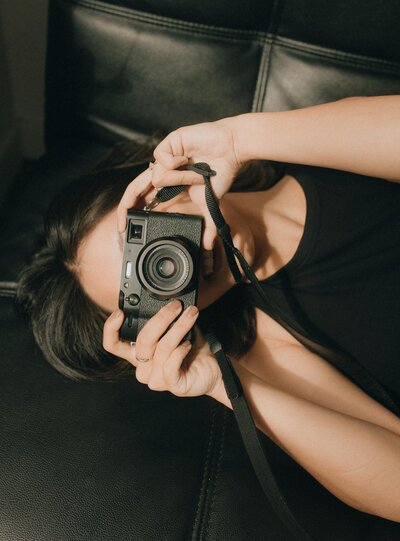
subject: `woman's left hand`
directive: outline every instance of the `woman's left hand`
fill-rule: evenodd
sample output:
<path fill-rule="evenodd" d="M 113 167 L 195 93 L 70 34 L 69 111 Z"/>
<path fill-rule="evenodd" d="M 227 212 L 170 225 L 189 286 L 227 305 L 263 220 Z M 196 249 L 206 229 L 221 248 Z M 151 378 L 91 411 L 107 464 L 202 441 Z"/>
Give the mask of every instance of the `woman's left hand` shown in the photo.
<path fill-rule="evenodd" d="M 177 396 L 183 397 L 198 396 L 211 393 L 221 385 L 222 379 L 221 373 L 217 362 L 199 329 L 195 327 L 195 340 L 193 345 L 188 341 L 181 343 L 185 336 L 193 326 L 199 313 L 197 307 L 193 306 L 184 311 L 169 330 L 166 331 L 182 310 L 182 304 L 178 301 L 173 301 L 162 308 L 145 324 L 139 333 L 135 344 L 119 340 L 119 330 L 123 321 L 123 311 L 117 310 L 105 321 L 103 336 L 103 346 L 106 351 L 126 360 L 136 367 L 136 378 L 140 382 L 148 385 L 150 389 L 157 391 L 168 391 Z M 137 359 L 150 359 L 146 362 L 141 362 Z"/>

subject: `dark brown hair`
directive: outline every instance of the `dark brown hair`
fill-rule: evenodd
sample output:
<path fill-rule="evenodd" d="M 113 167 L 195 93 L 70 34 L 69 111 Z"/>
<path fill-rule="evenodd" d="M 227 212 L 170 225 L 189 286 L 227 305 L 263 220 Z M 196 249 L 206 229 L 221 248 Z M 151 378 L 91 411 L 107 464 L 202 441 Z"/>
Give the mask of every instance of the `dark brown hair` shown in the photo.
<path fill-rule="evenodd" d="M 128 184 L 147 167 L 157 141 L 153 138 L 144 143 L 124 142 L 115 146 L 93 171 L 68 185 L 53 202 L 46 216 L 42 246 L 20 276 L 17 291 L 17 302 L 29 316 L 35 340 L 51 365 L 64 375 L 74 380 L 93 380 L 112 381 L 126 376 L 131 377 L 133 368 L 129 363 L 106 352 L 102 346 L 102 335 L 104 322 L 108 314 L 101 309 L 86 296 L 73 269 L 81 241 L 109 211 L 116 207 Z M 236 357 L 242 356 L 253 344 L 256 336 L 255 311 L 242 293 L 242 286 L 236 286 L 210 306 L 201 312 L 202 323 L 218 329 L 218 336 L 227 354 Z M 255 162 L 246 165 L 237 175 L 232 191 L 249 191 L 263 189 L 274 182 L 273 168 L 262 162 Z"/>

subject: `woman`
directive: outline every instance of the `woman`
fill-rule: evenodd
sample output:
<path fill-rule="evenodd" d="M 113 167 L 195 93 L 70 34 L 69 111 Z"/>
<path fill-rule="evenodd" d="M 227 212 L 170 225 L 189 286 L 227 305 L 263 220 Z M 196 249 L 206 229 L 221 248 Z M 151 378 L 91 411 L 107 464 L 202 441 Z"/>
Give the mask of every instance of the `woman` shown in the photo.
<path fill-rule="evenodd" d="M 242 344 L 228 351 L 246 394 L 257 426 L 342 502 L 358 510 L 400 523 L 400 421 L 398 414 L 400 392 L 399 343 L 396 330 L 400 314 L 398 298 L 399 285 L 400 187 L 395 181 L 400 181 L 400 97 L 354 98 L 300 110 L 277 113 L 255 113 L 179 129 L 163 140 L 153 153 L 157 163 L 145 169 L 127 187 L 118 205 L 109 195 L 100 217 L 88 216 L 70 253 L 66 248 L 76 226 L 55 206 L 47 243 L 33 271 L 22 276 L 19 297 L 35 311 L 34 326 L 36 338 L 54 364 L 62 331 L 77 336 L 76 350 L 66 356 L 81 356 L 81 344 L 90 342 L 82 330 L 80 306 L 91 300 L 93 326 L 99 327 L 105 314 L 111 312 L 104 325 L 103 349 L 135 366 L 137 379 L 154 390 L 167 390 L 180 397 L 206 394 L 230 408 L 219 368 L 197 326 L 195 344 L 181 341 L 200 316 L 230 294 L 240 288 L 238 310 L 242 304 L 258 304 L 250 284 L 236 287 L 205 204 L 203 180 L 195 173 L 178 169 L 189 163 L 205 161 L 218 173 L 212 180 L 215 193 L 221 198 L 221 209 L 232 230 L 232 238 L 274 302 L 278 303 L 299 333 L 312 331 L 316 343 L 321 338 L 347 351 L 382 384 L 393 404 L 392 412 L 360 388 L 313 348 L 308 348 L 267 313 L 259 303 L 254 313 L 237 320 L 233 326 L 244 329 Z M 203 270 L 200 278 L 198 307 L 189 307 L 182 315 L 180 302 L 170 302 L 146 323 L 133 345 L 118 339 L 123 316 L 118 307 L 119 278 L 122 258 L 121 243 L 128 207 L 142 208 L 162 185 L 189 184 L 189 188 L 176 198 L 157 207 L 156 211 L 202 214 L 205 219 Z M 288 165 L 284 176 L 265 192 L 227 193 L 240 165 L 250 160 L 269 160 L 304 166 Z M 46 310 L 44 300 L 59 294 L 61 277 L 68 279 L 74 278 L 73 303 L 58 300 L 58 309 Z M 76 321 L 59 327 L 55 342 L 46 335 L 46 319 L 59 317 L 60 305 L 64 321 Z M 103 357 L 97 366 L 86 363 L 80 370 L 94 376 L 108 361 Z M 125 180 L 121 172 L 115 175 L 114 193 L 121 189 Z M 58 280 L 50 272 L 58 252 Z M 214 267 L 212 271 L 206 252 L 213 249 Z M 37 294 L 47 272 L 47 290 Z M 63 372 L 74 376 L 79 372 L 68 366 Z"/>

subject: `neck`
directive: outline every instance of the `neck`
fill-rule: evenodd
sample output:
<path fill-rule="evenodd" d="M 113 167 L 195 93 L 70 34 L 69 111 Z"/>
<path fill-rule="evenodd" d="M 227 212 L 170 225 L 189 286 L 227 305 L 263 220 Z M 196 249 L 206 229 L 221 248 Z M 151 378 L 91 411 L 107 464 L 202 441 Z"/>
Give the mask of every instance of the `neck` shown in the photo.
<path fill-rule="evenodd" d="M 293 177 L 287 175 L 271 188 L 265 191 L 227 194 L 230 204 L 237 215 L 232 222 L 232 227 L 236 222 L 236 238 L 233 242 L 243 254 L 256 276 L 260 280 L 266 279 L 288 263 L 296 252 L 303 234 L 306 216 L 306 199 L 302 187 Z"/>
<path fill-rule="evenodd" d="M 221 202 L 221 209 L 225 219 L 231 228 L 232 239 L 235 246 L 242 254 L 259 280 L 265 279 L 272 275 L 289 262 L 297 250 L 304 228 L 306 209 L 306 202 L 303 190 L 294 178 L 286 176 L 270 189 L 260 192 L 235 192 L 226 194 Z M 222 254 L 218 267 L 209 279 L 201 279 L 201 287 L 202 291 L 200 309 L 212 303 L 236 284 L 227 263 L 221 240 L 218 238 L 219 250 Z"/>
<path fill-rule="evenodd" d="M 269 209 L 269 196 L 268 192 L 248 192 L 244 193 L 235 193 L 227 194 L 226 197 L 232 209 L 230 214 L 234 214 L 230 220 L 226 213 L 227 222 L 231 225 L 232 235 L 234 245 L 239 249 L 250 266 L 258 279 L 264 279 L 270 273 L 270 241 L 268 233 L 271 216 Z"/>

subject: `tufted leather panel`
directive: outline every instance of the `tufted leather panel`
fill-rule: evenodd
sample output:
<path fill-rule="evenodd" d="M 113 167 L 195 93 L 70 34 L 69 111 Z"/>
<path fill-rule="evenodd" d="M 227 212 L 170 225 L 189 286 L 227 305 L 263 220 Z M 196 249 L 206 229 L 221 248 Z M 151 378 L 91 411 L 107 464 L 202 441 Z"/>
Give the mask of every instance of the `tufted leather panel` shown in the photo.
<path fill-rule="evenodd" d="M 251 110 L 262 46 L 247 32 L 213 28 L 108 6 L 98 2 L 83 0 L 71 1 L 59 0 L 52 3 L 50 18 L 50 35 L 47 115 L 49 138 L 60 133 L 88 132 L 100 138 L 136 137 L 137 133 L 150 133 L 157 129 L 169 131 L 181 125 L 219 118 Z"/>
<path fill-rule="evenodd" d="M 233 3 L 222 26 L 221 8 L 225 3 L 202 4 L 194 3 L 115 1 L 110 4 L 94 0 L 53 0 L 50 11 L 47 99 L 47 125 L 48 141 L 65 134 L 86 133 L 104 141 L 110 141 L 123 137 L 131 138 L 160 129 L 167 132 L 181 125 L 210 120 L 250 111 L 270 111 L 295 108 L 342 98 L 351 95 L 376 95 L 400 92 L 399 40 L 387 14 L 394 16 L 400 10 L 398 2 L 385 2 L 384 14 L 375 22 L 375 16 L 383 11 L 382 3 L 369 0 L 359 15 L 354 2 L 281 1 L 267 2 L 263 11 L 260 2 L 246 3 L 240 28 L 237 20 L 238 4 Z"/>
<path fill-rule="evenodd" d="M 182 402 L 168 393 L 153 393 L 135 381 L 110 385 L 98 383 L 76 384 L 58 374 L 36 353 L 33 357 L 34 345 L 22 321 L 16 320 L 11 300 L 0 299 L 1 386 L 0 401 L 1 422 L 0 439 L 0 539 L 20 541 L 37 539 L 41 541 L 182 540 L 190 539 L 202 499 L 202 486 L 206 489 L 209 472 L 207 460 L 213 455 L 215 438 L 220 436 L 214 430 L 213 420 L 222 410 L 206 398 L 188 400 L 182 408 Z"/>
<path fill-rule="evenodd" d="M 353 95 L 387 95 L 400 93 L 400 63 L 329 49 L 284 38 L 278 38 L 274 41 L 273 49 L 268 66 L 268 71 L 264 74 L 265 81 L 258 92 L 255 110 L 270 111 L 293 109 L 336 100 Z"/>

